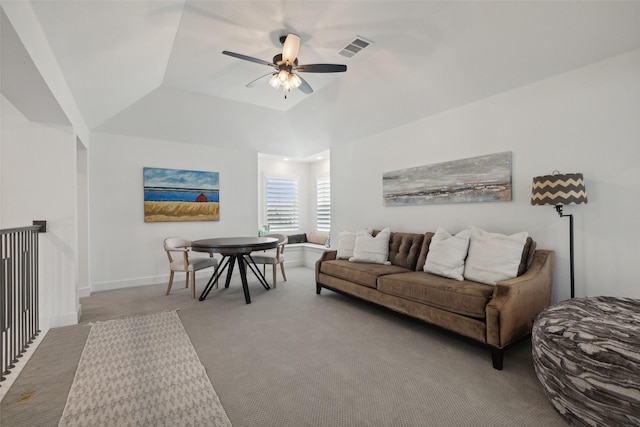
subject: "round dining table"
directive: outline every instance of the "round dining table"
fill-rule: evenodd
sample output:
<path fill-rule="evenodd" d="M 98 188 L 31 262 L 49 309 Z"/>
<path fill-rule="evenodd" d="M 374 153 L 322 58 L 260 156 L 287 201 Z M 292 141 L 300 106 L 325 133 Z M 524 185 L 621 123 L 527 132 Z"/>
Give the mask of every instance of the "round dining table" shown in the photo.
<path fill-rule="evenodd" d="M 218 253 L 223 256 L 221 263 L 216 267 L 213 274 L 199 298 L 202 302 L 207 296 L 212 288 L 224 271 L 228 268 L 225 284 L 225 288 L 229 287 L 230 282 L 234 266 L 237 262 L 240 273 L 246 303 L 250 304 L 251 302 L 246 274 L 246 266 L 248 266 L 258 279 L 264 288 L 268 290 L 270 287 L 265 278 L 251 256 L 251 252 L 276 248 L 278 244 L 278 239 L 269 237 L 226 237 L 224 238 L 212 238 L 192 241 L 191 245 L 191 249 L 197 252 Z"/>

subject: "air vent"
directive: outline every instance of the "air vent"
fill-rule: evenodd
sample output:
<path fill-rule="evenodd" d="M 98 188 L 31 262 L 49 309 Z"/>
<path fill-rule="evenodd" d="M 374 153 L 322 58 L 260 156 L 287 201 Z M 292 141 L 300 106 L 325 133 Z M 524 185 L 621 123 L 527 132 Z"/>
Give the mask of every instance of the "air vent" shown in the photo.
<path fill-rule="evenodd" d="M 353 58 L 356 55 L 360 53 L 374 43 L 359 36 L 356 36 L 355 38 L 340 50 L 337 53 L 342 56 L 349 59 Z"/>

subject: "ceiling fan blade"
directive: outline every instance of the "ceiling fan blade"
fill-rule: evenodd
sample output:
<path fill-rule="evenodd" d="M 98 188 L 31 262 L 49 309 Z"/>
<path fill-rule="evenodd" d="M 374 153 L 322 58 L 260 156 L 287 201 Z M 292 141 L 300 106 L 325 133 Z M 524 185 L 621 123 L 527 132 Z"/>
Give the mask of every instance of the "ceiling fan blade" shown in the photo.
<path fill-rule="evenodd" d="M 245 55 L 233 52 L 228 51 L 224 50 L 226 51 L 221 52 L 226 55 L 234 57 L 240 59 L 256 63 L 273 67 L 277 69 L 278 67 L 274 64 L 260 59 Z"/>
<path fill-rule="evenodd" d="M 297 88 L 300 90 L 304 93 L 306 94 L 310 94 L 313 93 L 313 89 L 311 87 L 308 83 L 308 82 L 298 75 L 301 81 L 301 85 Z"/>
<path fill-rule="evenodd" d="M 295 70 L 301 72 L 325 73 L 346 72 L 348 66 L 340 64 L 308 64 L 306 65 L 299 65 L 295 67 Z"/>
<path fill-rule="evenodd" d="M 258 81 L 268 76 L 273 76 L 271 75 L 275 74 L 270 72 L 255 79 L 247 84 L 246 87 L 251 88 L 255 86 Z"/>
<path fill-rule="evenodd" d="M 287 36 L 283 45 L 282 59 L 288 63 L 292 65 L 297 57 L 300 45 L 300 37 L 295 34 L 291 33 L 287 35 Z"/>

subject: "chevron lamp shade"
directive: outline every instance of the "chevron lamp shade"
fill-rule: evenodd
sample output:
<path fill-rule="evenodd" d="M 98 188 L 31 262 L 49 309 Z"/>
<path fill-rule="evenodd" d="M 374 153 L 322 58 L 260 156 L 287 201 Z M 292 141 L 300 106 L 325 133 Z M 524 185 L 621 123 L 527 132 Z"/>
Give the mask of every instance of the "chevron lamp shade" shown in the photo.
<path fill-rule="evenodd" d="M 533 182 L 531 198 L 531 205 L 550 205 L 555 206 L 562 205 L 587 204 L 587 196 L 582 173 L 575 173 L 573 174 L 558 174 L 539 176 L 533 178 Z"/>

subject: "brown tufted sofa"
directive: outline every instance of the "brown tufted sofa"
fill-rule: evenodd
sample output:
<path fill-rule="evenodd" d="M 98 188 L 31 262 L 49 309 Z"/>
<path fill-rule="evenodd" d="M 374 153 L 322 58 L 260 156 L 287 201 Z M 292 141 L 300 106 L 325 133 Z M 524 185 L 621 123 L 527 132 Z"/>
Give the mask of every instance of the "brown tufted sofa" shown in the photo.
<path fill-rule="evenodd" d="M 534 241 L 528 238 L 523 251 L 518 277 L 500 282 L 493 286 L 467 280 L 459 281 L 424 272 L 423 270 L 433 233 L 429 232 L 424 234 L 406 233 L 392 233 L 389 242 L 389 265 L 358 263 L 336 258 L 337 250 L 327 250 L 316 263 L 315 270 L 317 295 L 324 288 L 363 299 L 401 313 L 441 327 L 485 344 L 490 348 L 494 369 L 502 369 L 504 351 L 506 347 L 531 333 L 533 320 L 540 312 L 550 305 L 554 256 L 554 252 L 549 250 L 536 250 Z"/>

